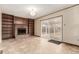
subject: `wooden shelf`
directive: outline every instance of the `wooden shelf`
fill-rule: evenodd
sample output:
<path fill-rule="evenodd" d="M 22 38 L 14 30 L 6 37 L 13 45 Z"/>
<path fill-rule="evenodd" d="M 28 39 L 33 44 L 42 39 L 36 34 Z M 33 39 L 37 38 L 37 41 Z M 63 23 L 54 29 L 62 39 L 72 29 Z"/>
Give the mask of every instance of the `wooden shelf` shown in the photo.
<path fill-rule="evenodd" d="M 29 33 L 30 35 L 34 35 L 34 20 L 31 20 L 30 18 L 29 23 Z"/>
<path fill-rule="evenodd" d="M 5 34 L 12 34 L 10 33 L 2 33 Z"/>

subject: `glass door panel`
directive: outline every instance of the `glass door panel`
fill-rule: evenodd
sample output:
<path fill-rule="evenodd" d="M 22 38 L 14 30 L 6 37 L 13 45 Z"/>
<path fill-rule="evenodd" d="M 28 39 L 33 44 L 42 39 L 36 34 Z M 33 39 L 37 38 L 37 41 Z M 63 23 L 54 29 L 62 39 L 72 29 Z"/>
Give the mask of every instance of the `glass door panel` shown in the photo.
<path fill-rule="evenodd" d="M 50 22 L 49 23 L 51 28 L 50 29 L 50 38 L 53 40 L 61 41 L 62 39 L 62 17 L 58 17 L 56 18 L 50 19 Z"/>
<path fill-rule="evenodd" d="M 48 39 L 49 39 L 50 35 L 49 37 L 49 22 L 46 20 L 42 21 L 41 22 L 41 37 Z"/>

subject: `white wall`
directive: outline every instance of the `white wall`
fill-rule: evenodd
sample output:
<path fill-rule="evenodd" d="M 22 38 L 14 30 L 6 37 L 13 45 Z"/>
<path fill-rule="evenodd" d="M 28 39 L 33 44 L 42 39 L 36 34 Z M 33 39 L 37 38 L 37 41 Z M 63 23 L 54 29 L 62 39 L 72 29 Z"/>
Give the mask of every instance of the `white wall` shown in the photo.
<path fill-rule="evenodd" d="M 41 36 L 41 21 L 39 20 L 35 20 L 35 24 L 33 25 L 35 25 L 34 28 L 35 26 L 34 34 L 38 36 Z"/>
<path fill-rule="evenodd" d="M 2 19 L 1 14 L 1 8 L 0 10 L 0 44 L 2 41 L 2 20 L 1 17 Z"/>
<path fill-rule="evenodd" d="M 46 19 L 51 17 L 55 17 L 58 16 L 63 15 L 63 41 L 66 42 L 74 44 L 79 45 L 79 5 L 76 6 L 65 10 L 49 15 L 44 17 L 43 17 L 39 19 L 36 19 L 35 22 L 35 35 L 40 35 L 41 34 L 40 30 L 41 30 L 40 24 L 41 24 L 40 20 Z M 37 24 L 37 22 L 38 22 L 38 23 Z M 64 26 L 64 24 L 65 24 L 65 25 Z M 37 28 L 38 28 L 38 29 L 37 30 Z"/>

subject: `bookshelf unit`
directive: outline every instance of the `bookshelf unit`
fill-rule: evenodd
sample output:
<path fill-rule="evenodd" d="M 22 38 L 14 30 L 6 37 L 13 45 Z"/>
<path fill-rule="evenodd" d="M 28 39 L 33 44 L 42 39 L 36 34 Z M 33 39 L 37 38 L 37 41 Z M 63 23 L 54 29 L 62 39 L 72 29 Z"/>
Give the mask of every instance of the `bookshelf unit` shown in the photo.
<path fill-rule="evenodd" d="M 15 18 L 11 15 L 5 14 L 3 12 L 2 17 L 2 39 L 13 38 L 14 36 L 14 29 L 13 31 L 14 27 L 14 19 L 12 18 Z"/>
<path fill-rule="evenodd" d="M 29 31 L 28 29 L 29 35 L 34 35 L 34 19 L 29 19 L 28 27 Z"/>

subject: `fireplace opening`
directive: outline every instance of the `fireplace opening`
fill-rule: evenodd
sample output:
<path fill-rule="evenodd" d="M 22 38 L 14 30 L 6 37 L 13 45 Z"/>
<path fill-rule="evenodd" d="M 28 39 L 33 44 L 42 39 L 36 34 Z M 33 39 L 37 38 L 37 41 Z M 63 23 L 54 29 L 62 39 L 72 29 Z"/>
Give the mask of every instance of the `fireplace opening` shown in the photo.
<path fill-rule="evenodd" d="M 26 34 L 26 28 L 19 28 L 18 27 L 17 32 L 18 35 L 22 35 Z"/>

